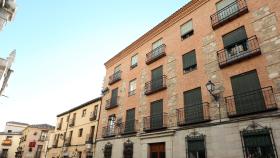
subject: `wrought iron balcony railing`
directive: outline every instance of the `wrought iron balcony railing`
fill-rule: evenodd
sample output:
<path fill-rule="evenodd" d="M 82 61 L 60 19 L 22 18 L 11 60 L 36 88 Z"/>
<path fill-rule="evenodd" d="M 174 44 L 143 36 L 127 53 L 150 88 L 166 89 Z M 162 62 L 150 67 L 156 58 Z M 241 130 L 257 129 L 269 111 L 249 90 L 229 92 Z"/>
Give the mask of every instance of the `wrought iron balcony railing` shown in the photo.
<path fill-rule="evenodd" d="M 85 144 L 93 144 L 93 133 L 89 133 L 91 134 L 87 134 Z"/>
<path fill-rule="evenodd" d="M 97 118 L 97 111 L 93 111 L 90 113 L 90 117 L 89 120 L 92 121 L 96 120 Z"/>
<path fill-rule="evenodd" d="M 248 8 L 246 2 L 246 0 L 236 0 L 236 1 L 232 3 L 210 16 L 212 25 L 213 30 L 214 29 L 216 29 L 230 21 L 235 19 L 240 16 L 248 12 Z"/>
<path fill-rule="evenodd" d="M 156 92 L 166 89 L 167 87 L 166 83 L 167 77 L 168 76 L 165 75 L 161 76 L 161 77 L 150 81 L 146 83 L 145 84 L 145 95 L 149 95 Z"/>
<path fill-rule="evenodd" d="M 69 127 L 71 127 L 75 126 L 75 118 L 73 118 L 69 120 Z"/>
<path fill-rule="evenodd" d="M 59 139 L 57 138 L 56 137 L 53 141 L 52 147 L 55 148 L 57 148 L 58 142 Z"/>
<path fill-rule="evenodd" d="M 113 75 L 109 76 L 109 85 L 111 85 L 115 83 L 120 80 L 121 80 L 121 75 L 122 71 L 118 70 L 120 71 L 115 72 Z"/>
<path fill-rule="evenodd" d="M 261 89 L 259 89 L 252 91 L 248 91 L 248 92 L 236 95 L 225 97 L 225 101 L 227 109 L 228 116 L 231 117 L 239 116 L 256 113 L 268 111 L 277 109 L 277 106 L 275 98 L 273 91 L 273 89 L 270 85 L 270 87 L 266 87 Z"/>
<path fill-rule="evenodd" d="M 106 100 L 105 109 L 107 110 L 117 107 L 119 104 L 119 97 L 115 97 L 117 98 L 111 99 Z"/>
<path fill-rule="evenodd" d="M 145 117 L 143 118 L 144 128 L 143 126 L 144 131 L 148 132 L 158 130 L 162 130 L 167 128 L 168 127 L 167 122 L 168 124 L 168 114 L 166 113 L 163 113 L 159 114 Z"/>
<path fill-rule="evenodd" d="M 165 56 L 166 54 L 165 50 L 166 46 L 167 45 L 163 44 L 158 47 L 154 49 L 150 52 L 147 54 L 146 55 L 146 64 L 148 65 L 157 60 Z"/>
<path fill-rule="evenodd" d="M 112 137 L 117 135 L 118 133 L 118 128 L 114 125 L 112 126 L 106 126 L 102 128 L 102 137 L 105 137 L 103 138 L 108 137 Z"/>
<path fill-rule="evenodd" d="M 57 125 L 57 130 L 61 130 L 62 126 L 62 123 L 60 121 Z"/>
<path fill-rule="evenodd" d="M 119 130 L 120 134 L 124 135 L 127 134 L 133 134 L 137 132 L 138 130 L 138 121 L 136 120 L 128 120 L 124 122 L 122 122 L 119 126 Z"/>
<path fill-rule="evenodd" d="M 64 145 L 66 147 L 71 146 L 71 137 L 67 137 L 65 140 Z"/>
<path fill-rule="evenodd" d="M 210 121 L 209 107 L 209 103 L 207 102 L 205 102 L 203 103 L 191 105 L 188 105 L 183 108 L 177 109 L 177 123 L 179 126 L 198 123 L 209 121 Z"/>
<path fill-rule="evenodd" d="M 226 66 L 230 65 L 248 58 L 256 56 L 261 54 L 261 52 L 259 44 L 256 36 L 253 36 L 242 42 L 237 42 L 240 43 L 230 49 L 223 49 L 217 52 L 217 54 L 219 65 L 222 68 Z"/>

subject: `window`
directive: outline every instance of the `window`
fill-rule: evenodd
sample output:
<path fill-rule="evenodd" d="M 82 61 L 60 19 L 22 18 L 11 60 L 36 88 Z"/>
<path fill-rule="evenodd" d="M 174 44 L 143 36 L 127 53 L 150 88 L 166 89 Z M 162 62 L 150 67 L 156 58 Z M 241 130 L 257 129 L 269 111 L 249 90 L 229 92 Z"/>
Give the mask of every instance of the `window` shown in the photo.
<path fill-rule="evenodd" d="M 111 158 L 112 154 L 112 145 L 109 141 L 105 146 L 104 149 L 104 153 L 103 151 L 104 155 L 104 158 Z"/>
<path fill-rule="evenodd" d="M 136 91 L 136 79 L 134 79 L 130 81 L 129 84 L 129 89 L 128 96 L 130 96 L 135 95 Z"/>
<path fill-rule="evenodd" d="M 1 158 L 8 158 L 8 149 L 2 149 Z"/>
<path fill-rule="evenodd" d="M 108 119 L 108 131 L 107 135 L 113 135 L 115 130 L 115 125 L 116 117 L 113 113 L 113 115 L 110 115 Z"/>
<path fill-rule="evenodd" d="M 78 158 L 82 158 L 82 152 L 80 150 L 78 153 Z"/>
<path fill-rule="evenodd" d="M 152 44 L 152 50 L 154 50 L 160 47 L 163 43 L 162 39 L 160 39 L 158 40 Z"/>
<path fill-rule="evenodd" d="M 239 7 L 237 2 L 235 1 L 237 0 L 223 0 L 221 1 L 216 4 L 216 8 L 219 13 L 218 14 L 218 19 L 221 20 L 219 21 L 224 20 L 228 18 L 234 14 L 238 13 Z"/>
<path fill-rule="evenodd" d="M 121 65 L 119 65 L 114 68 L 114 73 L 116 73 L 120 71 L 121 69 L 120 70 L 121 66 Z"/>
<path fill-rule="evenodd" d="M 11 139 L 13 137 L 11 136 L 7 136 L 6 139 Z"/>
<path fill-rule="evenodd" d="M 130 68 L 132 69 L 137 66 L 138 60 L 137 54 L 135 54 L 135 55 L 131 57 L 131 64 Z"/>
<path fill-rule="evenodd" d="M 70 116 L 69 114 L 67 117 L 67 120 L 65 121 L 69 122 Z"/>
<path fill-rule="evenodd" d="M 82 137 L 83 132 L 83 128 L 82 128 L 78 130 L 80 131 L 79 132 L 78 136 L 81 137 Z"/>
<path fill-rule="evenodd" d="M 188 158 L 206 158 L 206 154 L 205 145 L 204 136 L 187 136 L 186 139 L 187 148 L 187 152 Z"/>
<path fill-rule="evenodd" d="M 47 137 L 48 131 L 42 131 L 41 134 L 40 139 L 41 141 L 45 141 Z"/>
<path fill-rule="evenodd" d="M 192 51 L 187 53 L 183 55 L 183 69 L 184 73 L 187 73 L 196 69 L 197 68 L 196 55 L 195 50 Z"/>
<path fill-rule="evenodd" d="M 86 113 L 86 109 L 85 108 L 82 112 L 82 117 L 85 117 Z"/>
<path fill-rule="evenodd" d="M 12 133 L 12 130 L 8 130 L 8 133 Z"/>
<path fill-rule="evenodd" d="M 276 150 L 275 145 L 273 139 L 271 139 L 271 129 L 265 128 L 263 129 L 249 130 L 245 130 L 241 132 L 243 141 L 244 154 L 246 158 L 276 158 Z"/>
<path fill-rule="evenodd" d="M 38 145 L 37 148 L 37 150 L 35 154 L 35 158 L 40 158 L 41 156 L 41 154 L 43 146 L 42 145 Z"/>
<path fill-rule="evenodd" d="M 131 109 L 126 111 L 126 118 L 124 130 L 124 133 L 130 133 L 135 132 L 135 108 Z"/>
<path fill-rule="evenodd" d="M 183 40 L 191 36 L 191 34 L 192 36 L 194 32 L 193 29 L 193 25 L 192 20 L 189 20 L 189 21 L 182 25 L 181 26 L 180 30 L 181 32 L 181 39 Z"/>

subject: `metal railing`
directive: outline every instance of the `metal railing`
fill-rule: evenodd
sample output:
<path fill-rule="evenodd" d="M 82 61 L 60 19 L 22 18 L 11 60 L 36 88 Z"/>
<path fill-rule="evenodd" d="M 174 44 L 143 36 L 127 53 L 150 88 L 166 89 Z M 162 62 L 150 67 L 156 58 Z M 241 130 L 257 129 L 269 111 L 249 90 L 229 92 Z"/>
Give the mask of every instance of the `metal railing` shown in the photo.
<path fill-rule="evenodd" d="M 161 76 L 160 78 L 154 79 L 150 81 L 145 83 L 145 95 L 148 95 L 164 89 L 168 86 L 166 84 L 167 76 L 165 75 Z"/>
<path fill-rule="evenodd" d="M 166 113 L 160 113 L 162 114 L 151 115 L 153 116 L 148 116 L 143 118 L 143 125 L 144 125 L 143 129 L 144 131 L 148 131 L 159 130 L 164 129 L 168 127 L 167 122 L 168 124 L 168 114 Z"/>
<path fill-rule="evenodd" d="M 73 118 L 69 120 L 69 127 L 73 127 L 75 124 L 75 118 Z"/>
<path fill-rule="evenodd" d="M 183 108 L 177 109 L 177 125 L 181 126 L 184 125 L 198 123 L 209 121 L 210 121 L 210 116 L 209 109 L 210 109 L 208 101 L 203 103 L 191 105 L 187 105 Z"/>
<path fill-rule="evenodd" d="M 121 80 L 121 75 L 122 71 L 118 70 L 120 71 L 115 72 L 113 75 L 109 76 L 109 85 L 110 85 L 120 80 Z"/>
<path fill-rule="evenodd" d="M 117 135 L 118 131 L 117 133 L 118 130 L 116 126 L 116 125 L 112 126 L 106 126 L 102 128 L 102 137 L 111 137 Z"/>
<path fill-rule="evenodd" d="M 90 117 L 89 120 L 92 121 L 96 120 L 97 118 L 97 111 L 93 111 L 90 113 Z"/>
<path fill-rule="evenodd" d="M 221 68 L 234 63 L 245 59 L 251 57 L 261 54 L 261 52 L 259 44 L 256 36 L 253 36 L 242 42 L 237 42 L 238 44 L 230 49 L 223 49 L 218 51 L 217 54 L 219 65 Z"/>
<path fill-rule="evenodd" d="M 114 98 L 116 99 L 110 99 L 106 100 L 105 108 L 106 110 L 111 109 L 118 106 L 119 104 L 119 97 Z"/>
<path fill-rule="evenodd" d="M 136 120 L 128 120 L 124 122 L 122 122 L 119 126 L 119 133 L 124 135 L 127 134 L 132 134 L 137 132 L 138 130 L 138 121 Z"/>
<path fill-rule="evenodd" d="M 166 55 L 166 54 L 165 50 L 166 46 L 167 45 L 163 44 L 158 47 L 154 49 L 150 52 L 146 54 L 146 63 L 147 65 L 150 64 L 155 61 Z"/>
<path fill-rule="evenodd" d="M 215 29 L 234 19 L 248 12 L 248 8 L 246 2 L 246 0 L 236 0 L 236 1 L 232 3 L 210 16 L 212 25 L 212 28 Z"/>
<path fill-rule="evenodd" d="M 248 92 L 236 95 L 225 97 L 225 101 L 227 109 L 228 116 L 231 117 L 238 116 L 255 113 L 267 111 L 277 109 L 277 106 L 274 94 L 273 89 L 271 86 L 263 88 L 252 91 L 248 91 Z"/>
<path fill-rule="evenodd" d="M 62 126 L 62 123 L 60 121 L 57 125 L 57 130 L 61 130 Z"/>
<path fill-rule="evenodd" d="M 91 134 L 87 134 L 85 144 L 93 144 L 93 133 L 89 133 Z"/>

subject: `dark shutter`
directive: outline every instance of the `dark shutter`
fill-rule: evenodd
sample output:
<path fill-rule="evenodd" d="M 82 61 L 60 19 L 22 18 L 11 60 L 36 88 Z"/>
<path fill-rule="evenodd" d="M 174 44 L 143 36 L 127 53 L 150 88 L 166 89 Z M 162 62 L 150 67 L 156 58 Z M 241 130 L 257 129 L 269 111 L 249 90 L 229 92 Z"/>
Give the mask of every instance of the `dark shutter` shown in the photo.
<path fill-rule="evenodd" d="M 161 66 L 153 70 L 152 71 L 152 76 L 151 89 L 152 91 L 162 88 L 163 84 L 163 77 L 162 79 L 163 74 L 163 70 L 162 66 Z"/>
<path fill-rule="evenodd" d="M 262 92 L 257 73 L 256 71 L 252 71 L 231 77 L 232 90 L 233 90 L 235 105 L 237 114 L 244 114 L 251 113 L 264 110 L 265 106 L 264 100 Z"/>
<path fill-rule="evenodd" d="M 185 70 L 195 67 L 197 63 L 196 62 L 196 57 L 195 50 L 192 51 L 183 55 L 183 69 Z"/>
<path fill-rule="evenodd" d="M 127 110 L 126 115 L 125 130 L 126 134 L 128 132 L 134 132 L 135 128 L 134 129 L 135 125 L 135 109 L 129 109 L 131 110 Z"/>
<path fill-rule="evenodd" d="M 160 128 L 162 127 L 163 123 L 163 101 L 161 100 L 153 102 L 151 104 L 151 118 L 150 123 L 151 129 Z"/>
<path fill-rule="evenodd" d="M 223 43 L 225 48 L 229 46 L 231 46 L 239 42 L 243 41 L 247 39 L 247 35 L 244 27 L 241 27 L 223 36 Z"/>
<path fill-rule="evenodd" d="M 193 123 L 202 121 L 204 117 L 203 116 L 203 107 L 202 103 L 201 88 L 197 88 L 192 90 L 184 92 L 184 98 L 185 122 L 188 123 Z"/>
<path fill-rule="evenodd" d="M 118 89 L 119 88 L 116 88 L 112 90 L 111 99 L 111 106 L 117 105 Z"/>
<path fill-rule="evenodd" d="M 205 158 L 205 141 L 203 136 L 199 136 L 197 137 L 186 137 L 187 151 L 188 158 L 189 157 L 194 157 L 192 156 L 196 157 L 198 156 L 200 158 Z"/>

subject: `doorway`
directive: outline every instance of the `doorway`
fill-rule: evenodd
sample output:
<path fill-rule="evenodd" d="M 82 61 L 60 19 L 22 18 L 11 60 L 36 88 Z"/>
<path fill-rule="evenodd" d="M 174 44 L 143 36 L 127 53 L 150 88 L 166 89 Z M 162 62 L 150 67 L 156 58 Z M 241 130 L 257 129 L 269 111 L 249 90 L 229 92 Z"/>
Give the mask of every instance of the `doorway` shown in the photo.
<path fill-rule="evenodd" d="M 150 144 L 150 158 L 165 158 L 165 143 L 152 143 L 154 144 Z"/>

